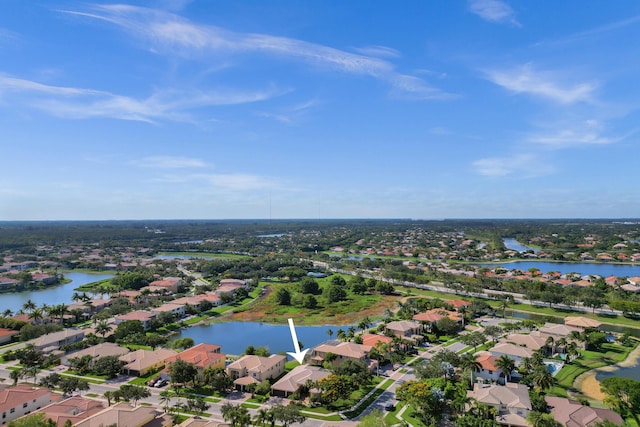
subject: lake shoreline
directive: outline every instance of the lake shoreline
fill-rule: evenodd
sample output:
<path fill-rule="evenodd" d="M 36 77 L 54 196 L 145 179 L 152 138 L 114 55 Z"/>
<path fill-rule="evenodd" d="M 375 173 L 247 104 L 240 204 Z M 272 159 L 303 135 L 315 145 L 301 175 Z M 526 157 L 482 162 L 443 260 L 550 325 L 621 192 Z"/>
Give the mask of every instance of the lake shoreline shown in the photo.
<path fill-rule="evenodd" d="M 614 372 L 621 368 L 635 366 L 640 359 L 640 343 L 633 349 L 625 359 L 613 365 L 598 368 L 590 370 L 578 376 L 574 381 L 573 388 L 579 391 L 577 392 L 575 397 L 584 397 L 602 402 L 606 396 L 600 390 L 600 383 L 596 377 L 599 372 Z"/>

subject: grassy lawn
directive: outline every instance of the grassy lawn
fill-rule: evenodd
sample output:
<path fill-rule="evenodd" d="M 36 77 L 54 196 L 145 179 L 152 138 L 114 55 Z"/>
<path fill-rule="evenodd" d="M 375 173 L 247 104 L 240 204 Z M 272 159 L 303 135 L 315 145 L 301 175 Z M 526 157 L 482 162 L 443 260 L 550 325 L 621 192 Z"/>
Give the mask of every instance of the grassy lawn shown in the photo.
<path fill-rule="evenodd" d="M 384 418 L 385 422 L 389 425 L 391 425 L 398 424 L 400 420 L 397 416 L 401 409 L 403 405 L 396 405 L 395 409 L 392 411 L 387 412 Z"/>
<path fill-rule="evenodd" d="M 256 403 L 244 402 L 240 404 L 242 405 L 240 406 L 250 409 L 257 409 L 261 407 L 261 405 Z"/>
<path fill-rule="evenodd" d="M 394 382 L 391 380 L 385 380 L 385 382 L 380 385 L 367 399 L 359 403 L 357 407 L 353 411 L 345 412 L 345 416 L 349 418 L 353 418 L 358 416 L 390 386 Z"/>
<path fill-rule="evenodd" d="M 157 373 L 152 373 L 145 376 L 135 378 L 129 381 L 128 384 L 143 386 L 146 386 L 148 382 L 149 381 L 154 378 L 159 374 Z"/>
<path fill-rule="evenodd" d="M 337 414 L 332 415 L 328 416 L 325 416 L 311 412 L 310 411 L 309 409 L 304 409 L 302 412 L 305 417 L 325 421 L 330 421 L 335 422 L 342 421 L 342 418 Z"/>
<path fill-rule="evenodd" d="M 582 357 L 579 359 L 565 365 L 555 377 L 558 383 L 549 393 L 553 395 L 563 397 L 567 397 L 567 392 L 573 388 L 573 384 L 576 378 L 581 374 L 590 370 L 601 367 L 615 364 L 625 359 L 634 347 L 625 347 L 615 344 L 608 343 L 603 345 L 603 352 L 587 351 L 581 351 Z"/>

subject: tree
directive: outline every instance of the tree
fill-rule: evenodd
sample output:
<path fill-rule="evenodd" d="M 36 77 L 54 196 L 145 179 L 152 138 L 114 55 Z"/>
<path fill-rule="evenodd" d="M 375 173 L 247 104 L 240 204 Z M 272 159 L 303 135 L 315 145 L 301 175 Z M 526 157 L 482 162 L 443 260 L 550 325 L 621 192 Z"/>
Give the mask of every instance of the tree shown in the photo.
<path fill-rule="evenodd" d="M 377 292 L 378 292 L 385 295 L 389 295 L 393 294 L 395 290 L 392 284 L 387 282 L 386 282 L 381 281 L 377 283 L 375 288 Z"/>
<path fill-rule="evenodd" d="M 279 421 L 282 427 L 288 427 L 293 424 L 302 423 L 306 420 L 305 416 L 301 414 L 301 409 L 299 405 L 290 404 L 286 406 L 282 405 L 274 405 L 271 410 L 273 414 L 275 421 Z"/>
<path fill-rule="evenodd" d="M 99 321 L 95 328 L 95 333 L 100 335 L 104 338 L 109 333 L 113 330 L 112 326 L 105 320 L 100 320 L 102 321 Z"/>
<path fill-rule="evenodd" d="M 118 324 L 114 333 L 114 338 L 117 340 L 124 339 L 136 335 L 144 334 L 145 332 L 142 322 L 138 320 L 127 320 Z"/>
<path fill-rule="evenodd" d="M 94 361 L 93 367 L 93 371 L 98 375 L 104 375 L 110 378 L 115 378 L 119 374 L 124 363 L 119 360 L 119 356 L 104 356 Z"/>
<path fill-rule="evenodd" d="M 31 312 L 37 308 L 37 305 L 30 299 L 29 299 L 23 304 L 22 309 L 25 311 L 29 313 Z"/>
<path fill-rule="evenodd" d="M 175 340 L 171 344 L 172 349 L 177 350 L 184 350 L 193 347 L 195 344 L 193 338 L 187 337 L 183 337 L 185 338 L 180 338 Z"/>
<path fill-rule="evenodd" d="M 358 386 L 350 377 L 333 374 L 318 381 L 318 386 L 322 391 L 321 398 L 324 403 L 332 403 L 339 399 L 346 399 Z"/>
<path fill-rule="evenodd" d="M 172 397 L 172 393 L 168 390 L 162 390 L 159 395 L 160 399 L 159 400 L 162 405 L 164 411 L 168 413 L 169 412 L 170 404 Z"/>
<path fill-rule="evenodd" d="M 313 309 L 317 307 L 317 300 L 315 296 L 311 294 L 305 296 L 303 304 L 304 308 Z"/>
<path fill-rule="evenodd" d="M 511 376 L 516 366 L 515 361 L 506 355 L 502 355 L 495 361 L 496 367 L 500 368 L 505 376 L 505 381 L 507 382 L 511 380 Z"/>
<path fill-rule="evenodd" d="M 189 382 L 194 383 L 197 375 L 197 368 L 192 364 L 187 362 L 180 359 L 178 359 L 170 364 L 169 369 L 169 375 L 171 379 L 172 384 L 176 387 L 178 385 L 183 386 Z"/>
<path fill-rule="evenodd" d="M 291 303 L 291 295 L 289 291 L 283 287 L 280 287 L 276 292 L 275 296 L 276 300 L 279 305 L 290 305 Z"/>
<path fill-rule="evenodd" d="M 204 414 L 210 406 L 204 399 L 202 396 L 196 396 L 195 398 L 191 398 L 187 399 L 187 409 L 193 412 L 198 416 L 200 416 Z"/>
<path fill-rule="evenodd" d="M 468 370 L 470 373 L 470 384 L 473 388 L 474 380 L 474 372 L 478 371 L 482 369 L 481 365 L 471 353 L 465 353 L 460 359 L 460 364 L 464 371 Z"/>
<path fill-rule="evenodd" d="M 376 410 L 371 411 L 368 415 L 361 417 L 357 425 L 359 427 L 391 427 L 392 424 L 386 421 L 385 420 L 385 416 L 380 410 L 374 409 Z"/>
<path fill-rule="evenodd" d="M 329 285 L 326 289 L 326 293 L 328 302 L 331 303 L 339 302 L 344 300 L 347 298 L 347 294 L 343 287 L 335 285 Z"/>
<path fill-rule="evenodd" d="M 55 421 L 48 419 L 44 413 L 40 413 L 36 414 L 31 414 L 12 421 L 7 424 L 8 427 L 56 427 L 57 425 Z"/>
<path fill-rule="evenodd" d="M 606 396 L 603 402 L 605 404 L 618 413 L 623 417 L 632 416 L 639 426 L 640 422 L 639 416 L 640 412 L 640 382 L 629 378 L 615 377 L 610 377 L 602 380 L 600 384 L 601 390 Z"/>
<path fill-rule="evenodd" d="M 371 319 L 367 316 L 365 316 L 358 324 L 358 328 L 363 332 L 367 329 L 372 325 L 372 323 Z"/>
<path fill-rule="evenodd" d="M 151 392 L 145 387 L 130 384 L 120 385 L 119 391 L 124 399 L 132 402 L 134 407 L 138 401 L 151 396 Z"/>
<path fill-rule="evenodd" d="M 237 427 L 248 426 L 251 420 L 250 414 L 247 409 L 239 405 L 234 405 L 228 402 L 223 404 L 221 408 L 221 412 L 224 420 L 228 422 L 233 427 Z"/>
<path fill-rule="evenodd" d="M 301 280 L 299 287 L 300 287 L 300 292 L 304 294 L 318 294 L 320 289 L 318 283 L 313 279 L 309 277 L 306 277 Z"/>
<path fill-rule="evenodd" d="M 59 382 L 59 386 L 65 395 L 69 395 L 76 391 L 84 391 L 89 390 L 89 385 L 87 381 L 81 380 L 75 377 L 62 377 Z"/>
<path fill-rule="evenodd" d="M 527 420 L 532 427 L 562 427 L 563 425 L 555 419 L 552 414 L 541 413 L 536 411 L 532 411 L 527 415 Z"/>
<path fill-rule="evenodd" d="M 556 381 L 552 374 L 548 371 L 544 365 L 535 369 L 531 376 L 531 380 L 536 389 L 539 391 L 547 390 L 548 389 L 555 385 Z"/>
<path fill-rule="evenodd" d="M 224 394 L 228 393 L 233 387 L 233 379 L 230 377 L 228 375 L 223 368 L 212 368 L 210 367 L 204 370 L 204 380 L 213 390 L 218 392 Z"/>

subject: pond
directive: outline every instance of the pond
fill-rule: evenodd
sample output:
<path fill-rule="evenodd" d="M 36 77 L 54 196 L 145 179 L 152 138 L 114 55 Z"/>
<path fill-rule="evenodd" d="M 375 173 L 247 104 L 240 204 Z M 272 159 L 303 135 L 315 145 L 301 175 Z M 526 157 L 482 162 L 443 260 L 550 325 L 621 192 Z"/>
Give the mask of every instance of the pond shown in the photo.
<path fill-rule="evenodd" d="M 14 313 L 20 310 L 29 299 L 39 306 L 43 304 L 53 305 L 62 303 L 69 304 L 73 302 L 71 297 L 77 291 L 74 289 L 86 284 L 114 277 L 114 274 L 98 274 L 78 272 L 70 272 L 64 274 L 65 278 L 72 281 L 63 285 L 51 286 L 44 289 L 27 290 L 19 292 L 0 294 L 0 313 L 8 309 L 12 310 Z"/>
<path fill-rule="evenodd" d="M 505 313 L 507 317 L 512 317 L 518 319 L 527 319 L 537 321 L 543 321 L 553 323 L 564 323 L 564 319 L 560 317 L 549 316 L 527 312 L 515 311 L 507 309 Z M 637 338 L 640 338 L 640 328 L 636 328 L 603 323 L 600 328 L 602 331 L 618 333 L 626 333 Z M 568 316 L 577 314 L 567 314 Z"/>
<path fill-rule="evenodd" d="M 196 326 L 180 331 L 180 338 L 191 337 L 195 343 L 207 343 L 221 345 L 223 353 L 241 355 L 250 344 L 255 347 L 266 346 L 271 353 L 287 352 L 294 351 L 292 338 L 288 324 L 276 325 L 257 322 L 226 322 L 207 325 Z M 295 326 L 298 341 L 302 342 L 302 349 L 314 347 L 330 339 L 336 339 L 336 333 L 340 328 L 346 332 L 349 326 L 340 326 L 328 325 L 326 326 Z M 327 333 L 330 328 L 333 332 L 332 337 Z"/>
<path fill-rule="evenodd" d="M 518 242 L 516 239 L 512 238 L 503 238 L 503 243 L 507 249 L 514 250 L 520 252 L 525 252 L 530 250 L 534 252 L 535 253 L 539 252 L 541 250 L 531 247 L 529 247 Z"/>

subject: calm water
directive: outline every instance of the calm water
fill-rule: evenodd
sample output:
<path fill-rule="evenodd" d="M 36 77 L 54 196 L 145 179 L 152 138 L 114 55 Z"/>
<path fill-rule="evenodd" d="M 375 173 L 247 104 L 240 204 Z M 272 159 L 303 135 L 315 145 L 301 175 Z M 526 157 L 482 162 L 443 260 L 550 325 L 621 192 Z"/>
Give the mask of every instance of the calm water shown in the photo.
<path fill-rule="evenodd" d="M 596 376 L 597 381 L 601 381 L 606 378 L 614 376 L 633 379 L 640 382 L 640 365 L 638 360 L 636 360 L 635 365 L 627 367 L 621 367 L 611 372 L 597 371 Z"/>
<path fill-rule="evenodd" d="M 506 248 L 520 252 L 525 252 L 529 250 L 533 251 L 535 253 L 539 252 L 539 249 L 533 248 L 534 247 L 529 247 L 518 242 L 516 239 L 512 238 L 503 238 L 503 242 Z"/>
<path fill-rule="evenodd" d="M 571 273 L 578 273 L 582 275 L 598 275 L 602 277 L 606 277 L 614 275 L 620 277 L 624 276 L 629 277 L 640 276 L 640 265 L 615 264 L 603 263 L 582 263 L 560 262 L 532 261 L 518 261 L 516 262 L 494 263 L 490 264 L 486 263 L 478 264 L 489 267 L 502 266 L 508 270 L 515 269 L 526 271 L 530 268 L 537 268 L 544 273 L 551 271 L 558 272 L 562 274 Z"/>
<path fill-rule="evenodd" d="M 0 312 L 10 308 L 14 313 L 22 308 L 23 304 L 30 299 L 38 306 L 44 304 L 53 305 L 62 303 L 69 304 L 73 302 L 71 298 L 76 288 L 82 285 L 114 277 L 112 274 L 92 274 L 76 272 L 65 273 L 65 278 L 73 280 L 69 283 L 44 289 L 31 290 L 13 293 L 4 293 L 0 294 Z"/>
<path fill-rule="evenodd" d="M 180 259 L 184 260 L 193 259 L 209 259 L 222 258 L 214 254 L 206 255 L 208 254 L 188 255 L 175 255 L 165 254 L 163 255 L 158 255 L 154 257 L 155 259 L 166 260 L 173 260 Z"/>
<path fill-rule="evenodd" d="M 276 325 L 254 322 L 227 322 L 193 327 L 181 331 L 180 338 L 189 337 L 197 344 L 201 342 L 221 345 L 223 354 L 242 354 L 249 345 L 256 347 L 264 346 L 268 347 L 271 353 L 286 352 L 294 351 L 293 342 L 288 324 Z M 303 348 L 310 348 L 330 339 L 327 330 L 333 330 L 332 339 L 336 339 L 336 331 L 341 328 L 346 332 L 349 326 L 296 326 L 297 339 L 302 343 Z"/>

